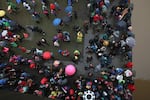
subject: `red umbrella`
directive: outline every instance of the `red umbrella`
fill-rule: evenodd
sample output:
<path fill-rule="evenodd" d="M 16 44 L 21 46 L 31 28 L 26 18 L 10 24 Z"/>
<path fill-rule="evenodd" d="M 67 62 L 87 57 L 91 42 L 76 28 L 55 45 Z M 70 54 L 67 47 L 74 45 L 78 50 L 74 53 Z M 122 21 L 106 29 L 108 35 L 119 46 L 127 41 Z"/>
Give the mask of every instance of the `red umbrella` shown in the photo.
<path fill-rule="evenodd" d="M 133 67 L 133 63 L 132 62 L 128 62 L 125 66 L 128 68 L 132 68 Z"/>
<path fill-rule="evenodd" d="M 69 92 L 70 95 L 74 95 L 75 91 L 72 89 L 70 89 Z"/>
<path fill-rule="evenodd" d="M 50 52 L 49 51 L 45 51 L 42 56 L 43 56 L 43 59 L 47 60 L 51 58 L 52 57 Z"/>
<path fill-rule="evenodd" d="M 133 92 L 135 90 L 135 86 L 132 84 L 128 84 L 128 89 Z"/>
<path fill-rule="evenodd" d="M 45 77 L 43 77 L 40 82 L 40 83 L 44 85 L 44 83 L 45 85 L 47 81 L 48 83 L 48 79 Z"/>
<path fill-rule="evenodd" d="M 35 63 L 31 63 L 30 66 L 31 69 L 35 68 L 36 64 L 35 66 Z"/>
<path fill-rule="evenodd" d="M 95 22 L 99 21 L 100 17 L 97 13 L 93 18 L 93 19 Z"/>
<path fill-rule="evenodd" d="M 53 10 L 56 8 L 55 4 L 51 3 L 50 5 L 50 9 Z"/>

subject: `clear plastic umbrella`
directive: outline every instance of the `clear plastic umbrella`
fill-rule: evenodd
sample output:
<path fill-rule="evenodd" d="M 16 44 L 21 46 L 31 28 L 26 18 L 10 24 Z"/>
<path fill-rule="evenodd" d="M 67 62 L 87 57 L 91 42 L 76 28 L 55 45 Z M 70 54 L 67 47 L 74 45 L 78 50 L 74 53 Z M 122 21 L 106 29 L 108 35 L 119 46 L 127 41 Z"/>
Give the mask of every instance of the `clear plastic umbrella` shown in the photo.
<path fill-rule="evenodd" d="M 130 47 L 134 47 L 136 43 L 135 39 L 133 37 L 130 37 L 126 38 L 126 44 Z"/>

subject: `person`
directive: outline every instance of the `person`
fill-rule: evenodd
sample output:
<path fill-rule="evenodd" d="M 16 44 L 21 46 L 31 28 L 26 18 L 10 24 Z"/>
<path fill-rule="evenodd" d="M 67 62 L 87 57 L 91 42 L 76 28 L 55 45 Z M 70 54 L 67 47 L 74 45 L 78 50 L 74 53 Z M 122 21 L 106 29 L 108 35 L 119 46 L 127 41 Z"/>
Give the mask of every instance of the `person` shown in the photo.
<path fill-rule="evenodd" d="M 39 41 L 35 43 L 39 46 L 43 46 L 44 47 L 43 43 L 40 41 Z"/>
<path fill-rule="evenodd" d="M 89 77 L 92 77 L 93 75 L 92 71 L 91 73 L 90 71 L 88 74 Z"/>
<path fill-rule="evenodd" d="M 41 43 L 48 45 L 49 45 L 46 39 L 45 38 L 41 38 Z"/>
<path fill-rule="evenodd" d="M 49 12 L 46 5 L 44 4 L 46 3 L 42 4 L 42 10 L 44 15 L 48 18 L 49 18 Z"/>
<path fill-rule="evenodd" d="M 86 60 L 87 63 L 92 61 L 93 59 L 92 55 L 88 54 Z"/>
<path fill-rule="evenodd" d="M 34 9 L 36 5 L 36 4 L 35 0 L 30 0 L 32 8 Z"/>
<path fill-rule="evenodd" d="M 55 47 L 59 47 L 60 45 L 58 40 L 55 40 L 53 43 L 53 44 Z"/>
<path fill-rule="evenodd" d="M 67 17 L 71 20 L 69 21 L 72 21 L 72 12 L 71 11 L 67 13 Z"/>
<path fill-rule="evenodd" d="M 60 11 L 61 9 L 58 3 L 58 2 L 55 1 L 54 4 L 55 5 L 57 10 Z"/>
<path fill-rule="evenodd" d="M 10 1 L 8 3 L 7 1 L 8 7 L 7 9 L 8 13 L 16 12 L 18 8 L 17 8 L 16 4 Z"/>
<path fill-rule="evenodd" d="M 27 2 L 23 2 L 23 7 L 27 9 L 26 10 L 30 12 L 31 11 L 31 7 Z"/>
<path fill-rule="evenodd" d="M 36 23 L 40 23 L 40 16 L 38 12 L 34 11 L 32 14 L 33 21 L 34 19 Z"/>
<path fill-rule="evenodd" d="M 73 62 L 78 64 L 79 57 L 75 55 L 72 60 Z"/>
<path fill-rule="evenodd" d="M 77 11 L 74 11 L 74 18 L 77 19 L 78 19 Z"/>
<path fill-rule="evenodd" d="M 83 28 L 84 26 L 84 31 L 87 35 L 89 27 L 89 22 L 88 21 L 84 21 Z"/>
<path fill-rule="evenodd" d="M 43 36 L 46 35 L 44 31 L 39 27 L 38 26 L 34 26 L 30 28 L 32 29 L 31 30 L 35 32 L 37 32 L 43 35 Z"/>

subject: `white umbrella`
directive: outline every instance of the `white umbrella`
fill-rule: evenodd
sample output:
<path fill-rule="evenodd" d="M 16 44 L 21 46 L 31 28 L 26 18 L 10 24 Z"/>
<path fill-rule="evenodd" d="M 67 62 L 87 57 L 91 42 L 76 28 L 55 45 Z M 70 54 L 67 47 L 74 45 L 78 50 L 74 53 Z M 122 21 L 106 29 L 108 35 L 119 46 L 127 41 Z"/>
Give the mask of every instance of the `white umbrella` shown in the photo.
<path fill-rule="evenodd" d="M 134 47 L 136 43 L 134 42 L 136 42 L 134 38 L 133 37 L 130 37 L 126 38 L 126 44 L 130 47 Z"/>
<path fill-rule="evenodd" d="M 117 75 L 116 79 L 119 81 L 122 81 L 123 79 L 123 75 Z"/>
<path fill-rule="evenodd" d="M 7 35 L 8 31 L 7 30 L 3 30 L 1 34 L 3 38 L 4 37 Z"/>
<path fill-rule="evenodd" d="M 84 93 L 82 97 L 83 97 L 83 100 L 95 100 L 95 95 L 93 91 L 87 90 L 88 91 L 84 91 Z"/>
<path fill-rule="evenodd" d="M 128 69 L 129 70 L 127 70 L 124 72 L 126 77 L 131 77 L 133 75 L 132 71 Z"/>

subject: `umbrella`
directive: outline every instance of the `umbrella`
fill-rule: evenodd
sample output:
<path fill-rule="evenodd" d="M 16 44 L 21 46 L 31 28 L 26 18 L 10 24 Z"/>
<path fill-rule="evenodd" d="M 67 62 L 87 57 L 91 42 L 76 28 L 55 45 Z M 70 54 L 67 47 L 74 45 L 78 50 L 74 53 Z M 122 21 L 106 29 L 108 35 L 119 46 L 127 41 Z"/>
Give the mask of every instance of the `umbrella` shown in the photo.
<path fill-rule="evenodd" d="M 132 62 L 128 62 L 125 66 L 128 68 L 132 68 L 133 67 L 133 63 Z"/>
<path fill-rule="evenodd" d="M 102 12 L 105 13 L 107 12 L 107 8 L 106 5 L 103 5 L 102 8 Z"/>
<path fill-rule="evenodd" d="M 16 1 L 18 5 L 21 1 L 22 0 L 16 0 Z"/>
<path fill-rule="evenodd" d="M 134 33 L 131 31 L 127 31 L 127 35 L 130 36 L 134 37 Z"/>
<path fill-rule="evenodd" d="M 116 70 L 115 70 L 117 74 L 121 74 L 123 72 L 123 68 L 116 68 Z"/>
<path fill-rule="evenodd" d="M 67 16 L 66 16 L 62 18 L 63 22 L 66 23 L 70 22 L 72 20 Z"/>
<path fill-rule="evenodd" d="M 51 58 L 51 53 L 48 51 L 46 51 L 42 54 L 43 58 L 43 59 L 47 60 Z"/>
<path fill-rule="evenodd" d="M 133 92 L 135 90 L 135 86 L 132 84 L 128 84 L 128 89 Z"/>
<path fill-rule="evenodd" d="M 71 76 L 75 74 L 76 70 L 75 66 L 70 64 L 66 66 L 65 69 L 65 74 L 68 74 L 66 75 Z"/>
<path fill-rule="evenodd" d="M 69 6 L 72 5 L 72 0 L 67 0 L 67 3 Z"/>
<path fill-rule="evenodd" d="M 36 67 L 35 63 L 31 63 L 30 66 L 31 70 L 32 69 Z"/>
<path fill-rule="evenodd" d="M 121 20 L 122 21 L 118 21 L 117 26 L 119 30 L 122 30 L 123 28 L 123 30 L 127 28 L 127 25 L 125 21 Z"/>
<path fill-rule="evenodd" d="M 45 77 L 43 77 L 40 82 L 42 84 L 46 84 L 47 81 L 48 83 L 48 79 Z"/>
<path fill-rule="evenodd" d="M 53 25 L 56 26 L 60 25 L 60 24 L 62 20 L 59 18 L 55 18 L 53 21 Z"/>
<path fill-rule="evenodd" d="M 131 77 L 133 74 L 131 70 L 127 70 L 124 72 L 126 77 Z"/>
<path fill-rule="evenodd" d="M 18 47 L 17 43 L 13 42 L 10 43 L 12 47 Z"/>
<path fill-rule="evenodd" d="M 113 34 L 116 38 L 119 38 L 120 35 L 120 31 L 116 30 L 118 31 L 114 31 Z"/>
<path fill-rule="evenodd" d="M 0 17 L 1 17 L 5 16 L 6 12 L 4 10 L 0 10 Z"/>
<path fill-rule="evenodd" d="M 5 41 L 0 41 L 0 46 L 3 47 L 7 45 L 7 42 Z"/>
<path fill-rule="evenodd" d="M 3 38 L 4 37 L 7 35 L 8 31 L 7 30 L 3 30 L 1 34 Z"/>
<path fill-rule="evenodd" d="M 105 5 L 106 5 L 108 8 L 110 4 L 110 0 L 104 0 Z"/>
<path fill-rule="evenodd" d="M 8 53 L 10 49 L 6 47 L 5 48 L 4 46 L 2 51 L 5 53 Z"/>
<path fill-rule="evenodd" d="M 123 86 L 120 84 L 118 84 L 117 89 L 120 90 L 118 91 L 123 90 Z"/>
<path fill-rule="evenodd" d="M 0 85 L 5 85 L 6 84 L 8 79 L 6 78 L 2 79 L 0 79 Z"/>
<path fill-rule="evenodd" d="M 105 32 L 105 34 L 100 34 L 100 39 L 107 40 L 108 40 L 108 36 Z"/>
<path fill-rule="evenodd" d="M 105 40 L 104 39 L 103 44 L 104 46 L 108 46 L 109 45 L 109 41 Z"/>
<path fill-rule="evenodd" d="M 123 75 L 117 75 L 116 79 L 119 81 L 123 80 Z"/>
<path fill-rule="evenodd" d="M 24 93 L 28 91 L 29 89 L 29 87 L 25 86 L 21 89 L 24 90 L 22 92 Z"/>
<path fill-rule="evenodd" d="M 71 88 L 69 91 L 70 96 L 71 95 L 74 95 L 75 93 L 74 89 Z"/>
<path fill-rule="evenodd" d="M 87 90 L 88 91 L 84 91 L 84 92 L 83 96 L 82 96 L 84 100 L 95 100 L 95 95 L 93 91 Z"/>
<path fill-rule="evenodd" d="M 80 55 L 80 51 L 78 50 L 74 50 L 74 55 L 79 56 Z"/>
<path fill-rule="evenodd" d="M 65 9 L 66 14 L 67 13 L 72 12 L 73 7 L 71 6 L 67 6 Z"/>
<path fill-rule="evenodd" d="M 134 47 L 135 46 L 135 42 L 136 42 L 134 38 L 133 37 L 130 37 L 126 38 L 126 44 L 130 47 Z"/>
<path fill-rule="evenodd" d="M 100 17 L 97 13 L 93 18 L 94 21 L 96 22 L 100 20 Z"/>
<path fill-rule="evenodd" d="M 50 5 L 50 9 L 53 10 L 56 8 L 55 4 L 51 3 Z"/>

